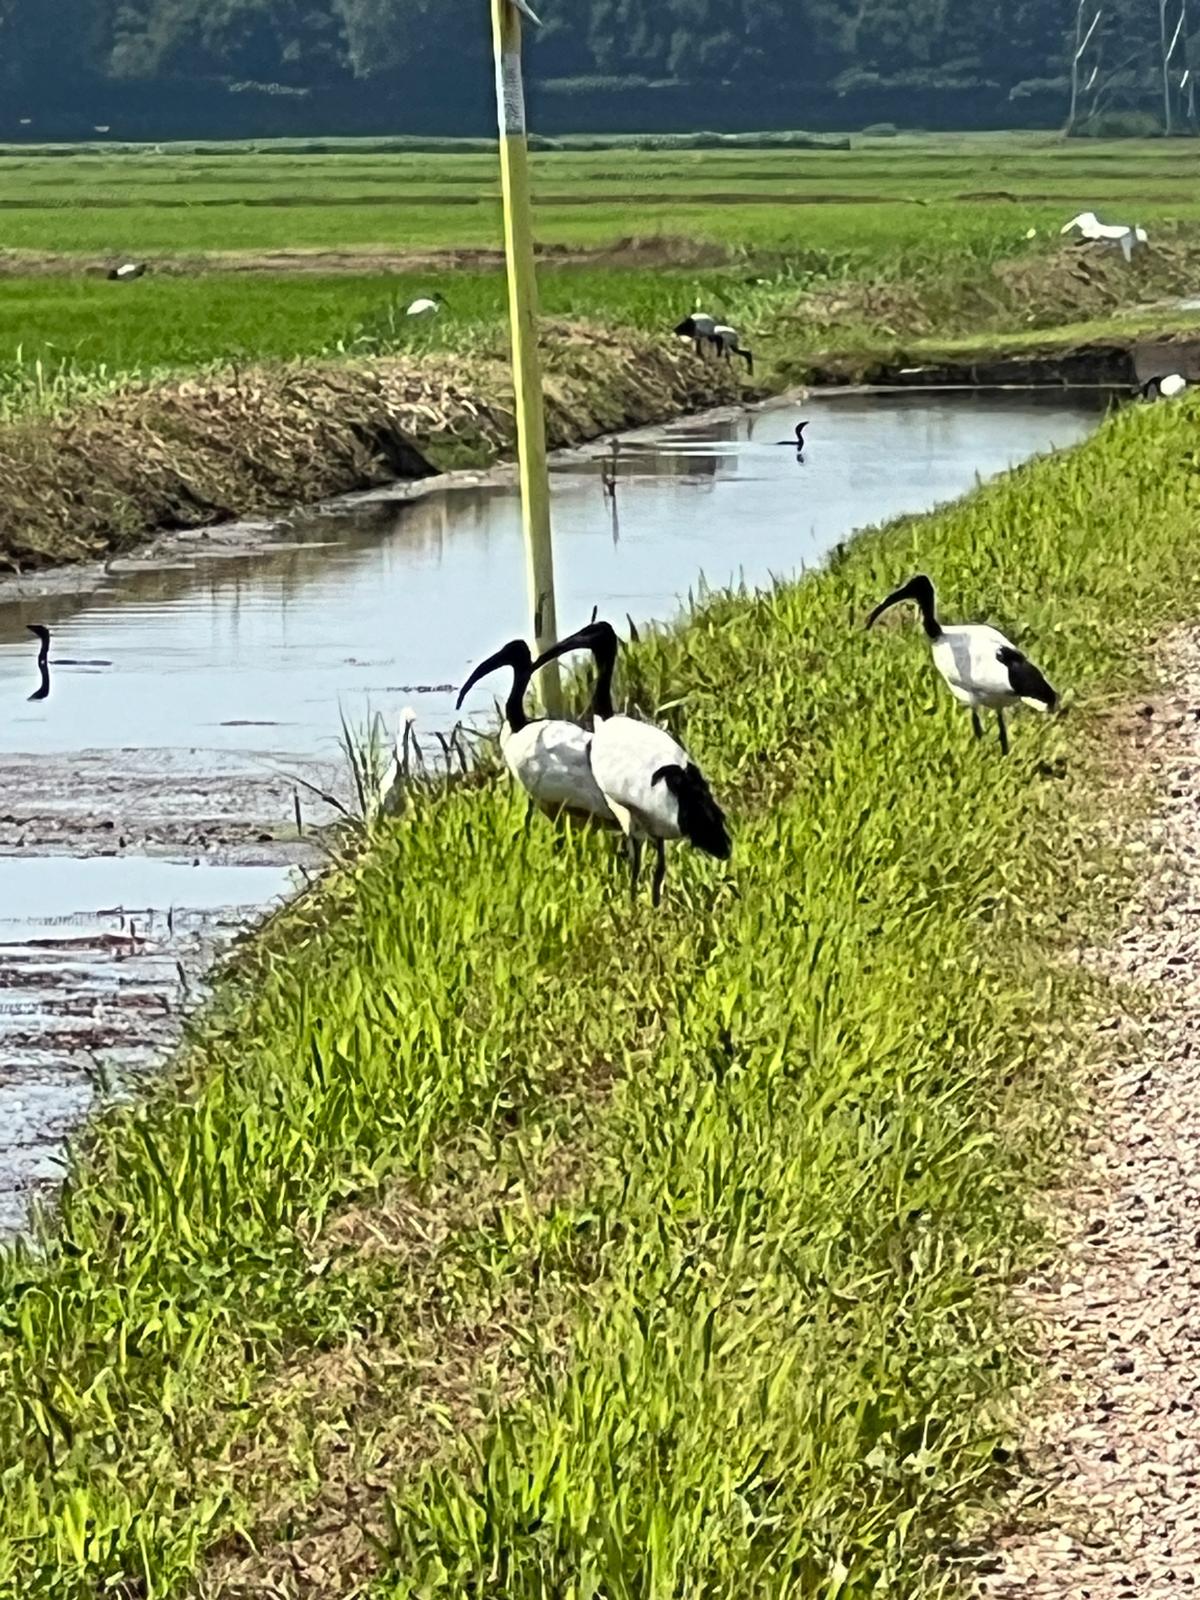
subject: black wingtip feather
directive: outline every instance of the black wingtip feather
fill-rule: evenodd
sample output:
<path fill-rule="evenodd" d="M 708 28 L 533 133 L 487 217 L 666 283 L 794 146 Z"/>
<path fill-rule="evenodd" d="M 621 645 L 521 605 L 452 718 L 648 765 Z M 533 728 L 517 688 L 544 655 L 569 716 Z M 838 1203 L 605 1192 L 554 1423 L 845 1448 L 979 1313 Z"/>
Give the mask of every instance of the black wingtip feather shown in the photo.
<path fill-rule="evenodd" d="M 689 763 L 686 768 L 675 764 L 663 766 L 654 773 L 653 783 L 663 782 L 676 801 L 678 808 L 678 821 L 681 833 L 695 847 L 719 860 L 729 860 L 732 846 L 724 815 L 715 800 L 704 776 L 694 764 Z"/>
<path fill-rule="evenodd" d="M 1046 706 L 1051 711 L 1057 704 L 1058 696 L 1039 669 L 1035 666 L 1018 650 L 1013 647 L 1006 646 L 998 651 L 998 659 L 1008 670 L 1009 680 L 1013 693 L 1024 699 L 1032 700 Z"/>

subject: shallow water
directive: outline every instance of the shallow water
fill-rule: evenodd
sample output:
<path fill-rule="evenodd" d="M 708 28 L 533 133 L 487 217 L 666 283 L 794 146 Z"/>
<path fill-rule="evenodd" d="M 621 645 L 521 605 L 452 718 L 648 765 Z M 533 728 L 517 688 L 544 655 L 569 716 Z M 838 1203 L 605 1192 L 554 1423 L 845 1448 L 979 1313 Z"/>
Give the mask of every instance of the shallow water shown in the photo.
<path fill-rule="evenodd" d="M 393 726 L 402 707 L 414 707 L 419 731 L 451 724 L 456 688 L 479 658 L 524 629 L 526 600 L 519 506 L 511 481 L 445 486 L 414 502 L 376 496 L 299 520 L 255 553 L 230 555 L 198 538 L 170 562 L 117 564 L 97 593 L 0 605 L 0 1193 L 0 1230 L 20 1218 L 22 1192 L 52 1179 L 61 1135 L 91 1101 L 86 1070 L 96 1058 L 143 1066 L 171 1042 L 179 1013 L 178 965 L 202 964 L 245 916 L 279 900 L 306 851 L 293 840 L 293 774 L 336 782 L 341 714 L 354 723 L 379 710 Z M 986 478 L 1039 452 L 1079 441 L 1095 425 L 1103 398 L 1056 391 L 1052 394 L 847 394 L 701 418 L 625 436 L 615 501 L 604 496 L 599 469 L 606 445 L 558 457 L 552 473 L 560 627 L 583 623 L 595 605 L 614 620 L 669 618 L 700 582 L 760 584 L 814 564 L 855 529 L 955 498 Z M 50 696 L 28 701 L 39 682 L 29 622 L 53 628 Z M 805 460 L 784 444 L 802 415 L 810 419 Z M 477 689 L 467 711 L 488 716 L 496 682 Z"/>

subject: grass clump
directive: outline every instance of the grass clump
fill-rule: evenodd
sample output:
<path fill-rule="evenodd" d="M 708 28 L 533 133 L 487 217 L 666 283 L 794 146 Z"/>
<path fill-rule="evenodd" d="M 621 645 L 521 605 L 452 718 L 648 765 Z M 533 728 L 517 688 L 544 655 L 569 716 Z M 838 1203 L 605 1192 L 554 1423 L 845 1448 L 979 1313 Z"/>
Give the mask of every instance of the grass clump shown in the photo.
<path fill-rule="evenodd" d="M 1033 464 L 961 505 L 860 538 L 827 571 L 762 595 L 723 596 L 623 657 L 626 691 L 682 728 L 736 824 L 730 870 L 681 851 L 662 915 L 629 912 L 610 841 L 523 824 L 522 802 L 488 783 L 424 791 L 257 945 L 165 1087 L 104 1116 L 74 1171 L 44 1255 L 20 1249 L 0 1263 L 0 1577 L 23 1596 L 266 1591 L 297 1581 L 316 1591 L 422 1595 L 936 1594 L 946 1545 L 987 1501 L 1023 1360 L 1007 1325 L 1003 1289 L 1034 1240 L 1026 1202 L 1061 1157 L 1064 1105 L 1099 997 L 1066 952 L 1108 909 L 1088 711 L 1137 682 L 1154 629 L 1194 610 L 1194 405 L 1131 410 L 1076 453 Z M 936 575 L 948 616 L 989 616 L 1027 646 L 1076 702 L 1064 720 L 1019 723 L 1008 763 L 981 748 L 933 678 L 921 637 L 864 635 L 870 605 L 919 567 Z"/>

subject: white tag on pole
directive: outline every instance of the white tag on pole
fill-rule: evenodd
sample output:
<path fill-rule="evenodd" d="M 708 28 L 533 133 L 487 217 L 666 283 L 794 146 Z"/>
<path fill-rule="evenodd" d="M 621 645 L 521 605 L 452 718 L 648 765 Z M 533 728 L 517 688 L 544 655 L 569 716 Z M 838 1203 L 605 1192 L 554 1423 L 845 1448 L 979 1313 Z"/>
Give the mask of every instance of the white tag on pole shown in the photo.
<path fill-rule="evenodd" d="M 501 52 L 497 65 L 497 100 L 500 136 L 523 135 L 526 131 L 522 69 L 520 53 L 515 51 Z"/>

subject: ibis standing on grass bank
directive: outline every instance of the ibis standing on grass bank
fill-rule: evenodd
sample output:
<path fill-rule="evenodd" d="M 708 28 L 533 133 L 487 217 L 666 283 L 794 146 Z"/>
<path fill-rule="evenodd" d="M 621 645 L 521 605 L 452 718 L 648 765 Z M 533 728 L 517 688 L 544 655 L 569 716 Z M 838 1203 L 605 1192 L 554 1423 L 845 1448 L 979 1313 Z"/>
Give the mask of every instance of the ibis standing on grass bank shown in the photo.
<path fill-rule="evenodd" d="M 619 640 L 610 624 L 598 620 L 558 642 L 539 657 L 533 669 L 574 650 L 591 650 L 597 670 L 592 706 L 594 723 L 590 751 L 591 772 L 628 843 L 631 877 L 631 896 L 636 899 L 643 843 L 652 840 L 657 855 L 652 887 L 652 904 L 659 905 L 666 868 L 665 842 L 682 838 L 718 860 L 728 860 L 732 847 L 725 819 L 703 775 L 684 748 L 669 733 L 652 724 L 613 711 L 612 686 Z"/>
<path fill-rule="evenodd" d="M 430 317 L 438 314 L 442 307 L 446 305 L 444 297 L 440 293 L 436 293 L 431 297 L 422 297 L 414 300 L 406 308 L 406 316 L 416 318 Z"/>
<path fill-rule="evenodd" d="M 734 328 L 728 325 L 718 324 L 711 335 L 711 341 L 722 359 L 728 359 L 736 355 L 746 362 L 749 375 L 753 375 L 753 351 L 742 346 L 740 336 Z"/>
<path fill-rule="evenodd" d="M 1152 378 L 1139 386 L 1136 392 L 1145 399 L 1172 399 L 1182 394 L 1188 389 L 1188 383 L 1181 373 L 1170 373 Z"/>
<path fill-rule="evenodd" d="M 676 335 L 693 341 L 697 355 L 702 353 L 705 342 L 712 340 L 718 325 L 712 316 L 697 310 L 673 328 Z"/>
<path fill-rule="evenodd" d="M 142 262 L 124 262 L 110 269 L 107 276 L 110 281 L 134 281 L 144 276 L 148 270 L 146 264 Z"/>
<path fill-rule="evenodd" d="M 507 768 L 530 797 L 529 816 L 535 808 L 550 816 L 564 815 L 613 828 L 617 823 L 592 773 L 589 758 L 590 734 L 574 723 L 559 719 L 530 719 L 524 710 L 524 698 L 534 670 L 530 649 L 524 640 L 514 639 L 478 665 L 459 692 L 456 708 L 460 709 L 469 690 L 484 677 L 505 667 L 512 671 L 512 682 L 500 734 L 500 749 Z"/>
<path fill-rule="evenodd" d="M 983 624 L 942 626 L 936 614 L 936 600 L 933 582 L 922 573 L 888 596 L 871 612 L 866 625 L 869 629 L 887 609 L 908 599 L 918 605 L 925 633 L 931 644 L 934 663 L 956 700 L 971 709 L 975 738 L 983 737 L 979 710 L 993 710 L 997 713 L 1001 751 L 1007 756 L 1008 742 L 1004 710 L 1022 703 L 1040 711 L 1053 711 L 1059 697 L 1039 670 L 1000 631 Z"/>

